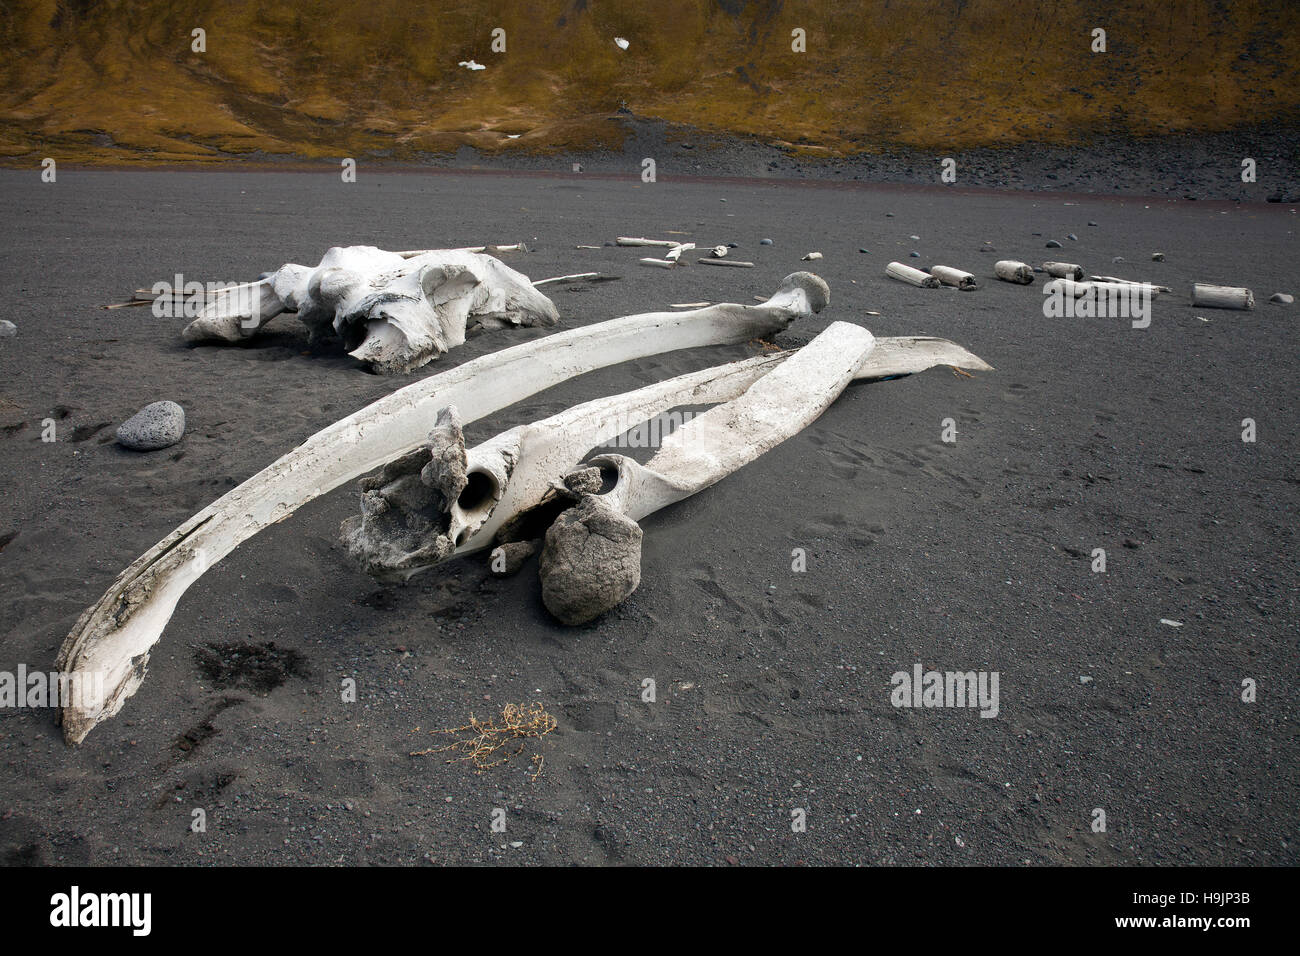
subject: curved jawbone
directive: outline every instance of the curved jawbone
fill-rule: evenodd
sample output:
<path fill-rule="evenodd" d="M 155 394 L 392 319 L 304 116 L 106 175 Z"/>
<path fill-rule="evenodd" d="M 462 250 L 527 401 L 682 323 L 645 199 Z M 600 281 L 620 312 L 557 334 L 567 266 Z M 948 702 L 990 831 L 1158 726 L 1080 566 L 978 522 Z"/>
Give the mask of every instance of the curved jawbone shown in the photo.
<path fill-rule="evenodd" d="M 421 450 L 442 411 L 453 404 L 471 422 L 586 372 L 645 357 L 688 348 L 740 343 L 781 332 L 812 309 L 798 309 L 823 300 L 824 283 L 805 272 L 787 277 L 775 297 L 760 305 L 719 304 L 691 311 L 642 313 L 545 336 L 475 358 L 454 368 L 412 383 L 322 430 L 188 519 L 126 567 L 74 625 L 60 647 L 55 669 L 76 681 L 102 676 L 104 691 L 89 702 L 62 702 L 58 715 L 67 743 L 79 744 L 97 725 L 118 713 L 144 680 L 150 655 L 186 590 L 232 550 L 324 493 Z"/>

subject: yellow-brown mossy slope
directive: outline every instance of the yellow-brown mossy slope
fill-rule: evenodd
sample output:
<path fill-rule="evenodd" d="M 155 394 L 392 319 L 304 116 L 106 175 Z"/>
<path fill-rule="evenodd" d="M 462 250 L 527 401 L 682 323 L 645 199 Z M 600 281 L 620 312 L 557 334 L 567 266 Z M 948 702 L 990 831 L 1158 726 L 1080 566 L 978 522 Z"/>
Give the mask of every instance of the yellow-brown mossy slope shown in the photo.
<path fill-rule="evenodd" d="M 525 2 L 378 0 L 214 0 L 182 4 L 159 0 L 11 0 L 0 9 L 3 86 L 0 102 L 0 156 L 14 162 L 48 154 L 79 162 L 219 162 L 249 156 L 341 157 L 379 155 L 402 161 L 468 144 L 484 150 L 578 151 L 621 144 L 617 109 L 722 134 L 751 135 L 830 155 L 890 145 L 957 148 L 1018 141 L 1084 142 L 1096 132 L 1143 134 L 1225 129 L 1294 114 L 1300 101 L 1300 7 L 1292 0 L 871 0 L 863 2 L 532 0 Z M 1092 29 L 1106 30 L 1107 53 L 1091 53 Z M 805 30 L 807 53 L 791 51 L 794 29 Z M 194 29 L 206 31 L 206 53 L 192 51 Z M 491 49 L 496 28 L 505 30 L 505 53 Z M 457 66 L 472 59 L 487 67 L 479 72 Z M 627 52 L 614 45 L 616 35 L 630 40 Z"/>

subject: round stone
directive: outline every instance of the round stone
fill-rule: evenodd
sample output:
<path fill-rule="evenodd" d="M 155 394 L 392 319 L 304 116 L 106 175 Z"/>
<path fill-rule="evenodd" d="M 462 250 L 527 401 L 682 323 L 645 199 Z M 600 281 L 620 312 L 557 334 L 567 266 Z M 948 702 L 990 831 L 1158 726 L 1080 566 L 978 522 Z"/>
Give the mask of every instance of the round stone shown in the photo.
<path fill-rule="evenodd" d="M 185 429 L 185 413 L 181 406 L 172 401 L 157 401 L 146 406 L 118 427 L 116 434 L 117 442 L 127 448 L 140 451 L 158 450 L 173 445 L 181 440 Z"/>

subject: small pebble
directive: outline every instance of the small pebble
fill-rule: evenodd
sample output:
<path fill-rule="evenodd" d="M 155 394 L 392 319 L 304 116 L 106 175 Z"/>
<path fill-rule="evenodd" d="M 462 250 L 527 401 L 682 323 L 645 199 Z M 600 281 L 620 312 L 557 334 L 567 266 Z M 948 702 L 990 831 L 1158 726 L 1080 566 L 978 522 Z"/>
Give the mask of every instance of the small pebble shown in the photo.
<path fill-rule="evenodd" d="M 11 338 L 17 336 L 17 326 L 7 320 L 0 320 L 0 338 Z"/>
<path fill-rule="evenodd" d="M 860 247 L 859 252 L 865 254 L 869 254 L 869 250 L 865 248 L 861 248 Z"/>
<path fill-rule="evenodd" d="M 908 238 L 913 241 L 919 241 L 920 239 L 921 238 L 917 235 L 912 235 Z"/>
<path fill-rule="evenodd" d="M 1119 263 L 1125 261 L 1122 256 L 1117 256 L 1112 258 L 1112 263 Z"/>
<path fill-rule="evenodd" d="M 1058 241 L 1053 239 L 1054 240 L 1049 240 L 1046 244 L 1046 248 L 1062 248 L 1062 244 Z"/>
<path fill-rule="evenodd" d="M 1077 235 L 1071 233 L 1067 235 L 1068 240 L 1077 241 L 1078 239 Z"/>
<path fill-rule="evenodd" d="M 1098 223 L 1094 221 L 1089 221 L 1087 226 L 1094 227 L 1098 226 Z"/>
<path fill-rule="evenodd" d="M 773 245 L 773 240 L 769 238 L 764 238 L 760 240 L 760 245 L 766 245 L 768 246 Z"/>
<path fill-rule="evenodd" d="M 909 252 L 909 256 L 915 258 L 919 258 L 919 253 L 915 251 Z"/>
<path fill-rule="evenodd" d="M 1165 256 L 1163 253 L 1157 252 L 1152 254 L 1152 261 L 1157 261 L 1157 262 L 1165 260 Z"/>
<path fill-rule="evenodd" d="M 1281 293 L 1279 292 L 1272 295 L 1269 300 L 1271 302 L 1281 304 L 1293 304 L 1294 298 L 1291 294 Z"/>
<path fill-rule="evenodd" d="M 147 451 L 165 448 L 175 444 L 181 440 L 185 429 L 185 413 L 181 406 L 171 401 L 158 401 L 146 406 L 117 428 L 116 437 L 118 443 L 132 450 Z"/>

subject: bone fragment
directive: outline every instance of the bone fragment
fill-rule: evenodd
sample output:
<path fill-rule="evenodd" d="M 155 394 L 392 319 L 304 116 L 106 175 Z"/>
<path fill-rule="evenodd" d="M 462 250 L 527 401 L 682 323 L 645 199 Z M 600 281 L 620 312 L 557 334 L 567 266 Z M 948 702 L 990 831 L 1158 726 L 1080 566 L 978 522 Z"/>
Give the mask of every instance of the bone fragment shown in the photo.
<path fill-rule="evenodd" d="M 893 278 L 898 279 L 914 286 L 925 288 L 937 288 L 941 285 L 939 279 L 923 271 L 895 261 L 888 264 L 886 268 L 886 274 Z"/>
<path fill-rule="evenodd" d="M 735 400 L 762 377 L 799 353 L 787 350 L 694 372 L 618 395 L 592 400 L 537 422 L 508 430 L 469 450 L 463 458 L 448 454 L 440 440 L 430 440 L 427 453 L 389 464 L 378 477 L 363 480 L 362 513 L 343 522 L 342 535 L 345 546 L 366 571 L 383 580 L 403 580 L 452 556 L 470 553 L 513 539 L 520 518 L 544 503 L 560 479 L 579 465 L 581 456 L 631 430 L 632 434 L 672 409 L 684 405 L 711 405 Z M 991 367 L 966 350 L 946 340 L 927 337 L 880 338 L 853 375 L 859 381 L 911 374 L 941 364 L 986 371 Z M 460 494 L 433 493 L 436 486 L 455 488 L 470 475 L 481 492 L 462 501 Z M 450 480 L 426 472 L 433 457 L 453 464 Z"/>
<path fill-rule="evenodd" d="M 978 289 L 978 283 L 974 275 L 955 268 L 942 265 L 931 266 L 930 274 L 939 280 L 942 284 L 955 287 L 962 291 L 972 291 Z"/>
<path fill-rule="evenodd" d="M 473 327 L 550 326 L 559 321 L 555 306 L 522 275 L 493 256 L 458 251 L 430 251 L 411 257 L 367 246 L 331 247 L 316 267 L 287 264 L 265 279 L 220 291 L 182 332 L 187 342 L 236 341 L 248 338 L 276 314 L 295 310 L 314 338 L 338 335 L 350 355 L 385 372 L 410 372 L 463 342 Z"/>
<path fill-rule="evenodd" d="M 1160 293 L 1173 293 L 1171 288 L 1144 281 L 1123 279 L 1109 276 L 1087 276 L 1090 282 L 1110 285 L 1129 286 L 1140 289 L 1145 289 L 1153 298 Z"/>
<path fill-rule="evenodd" d="M 550 284 L 565 282 L 592 280 L 596 280 L 604 278 L 601 273 L 595 272 L 590 272 L 549 278 L 533 281 L 532 284 L 535 288 Z"/>
<path fill-rule="evenodd" d="M 1042 267 L 1045 272 L 1054 277 L 1059 278 L 1067 278 L 1077 281 L 1083 279 L 1084 271 L 1080 266 L 1075 264 L 1056 262 L 1044 262 Z"/>
<path fill-rule="evenodd" d="M 1044 294 L 1054 294 L 1058 292 L 1077 298 L 1092 295 L 1094 286 L 1090 283 L 1079 282 L 1066 278 L 1058 278 L 1050 281 L 1044 285 Z"/>
<path fill-rule="evenodd" d="M 1191 296 L 1193 305 L 1227 309 L 1250 310 L 1254 308 L 1254 296 L 1250 289 L 1242 287 L 1230 287 L 1201 283 L 1193 283 Z"/>
<path fill-rule="evenodd" d="M 1032 267 L 1025 263 L 1014 260 L 1000 260 L 994 264 L 995 276 L 1001 280 L 1017 284 L 1031 284 L 1034 280 L 1034 273 Z"/>

